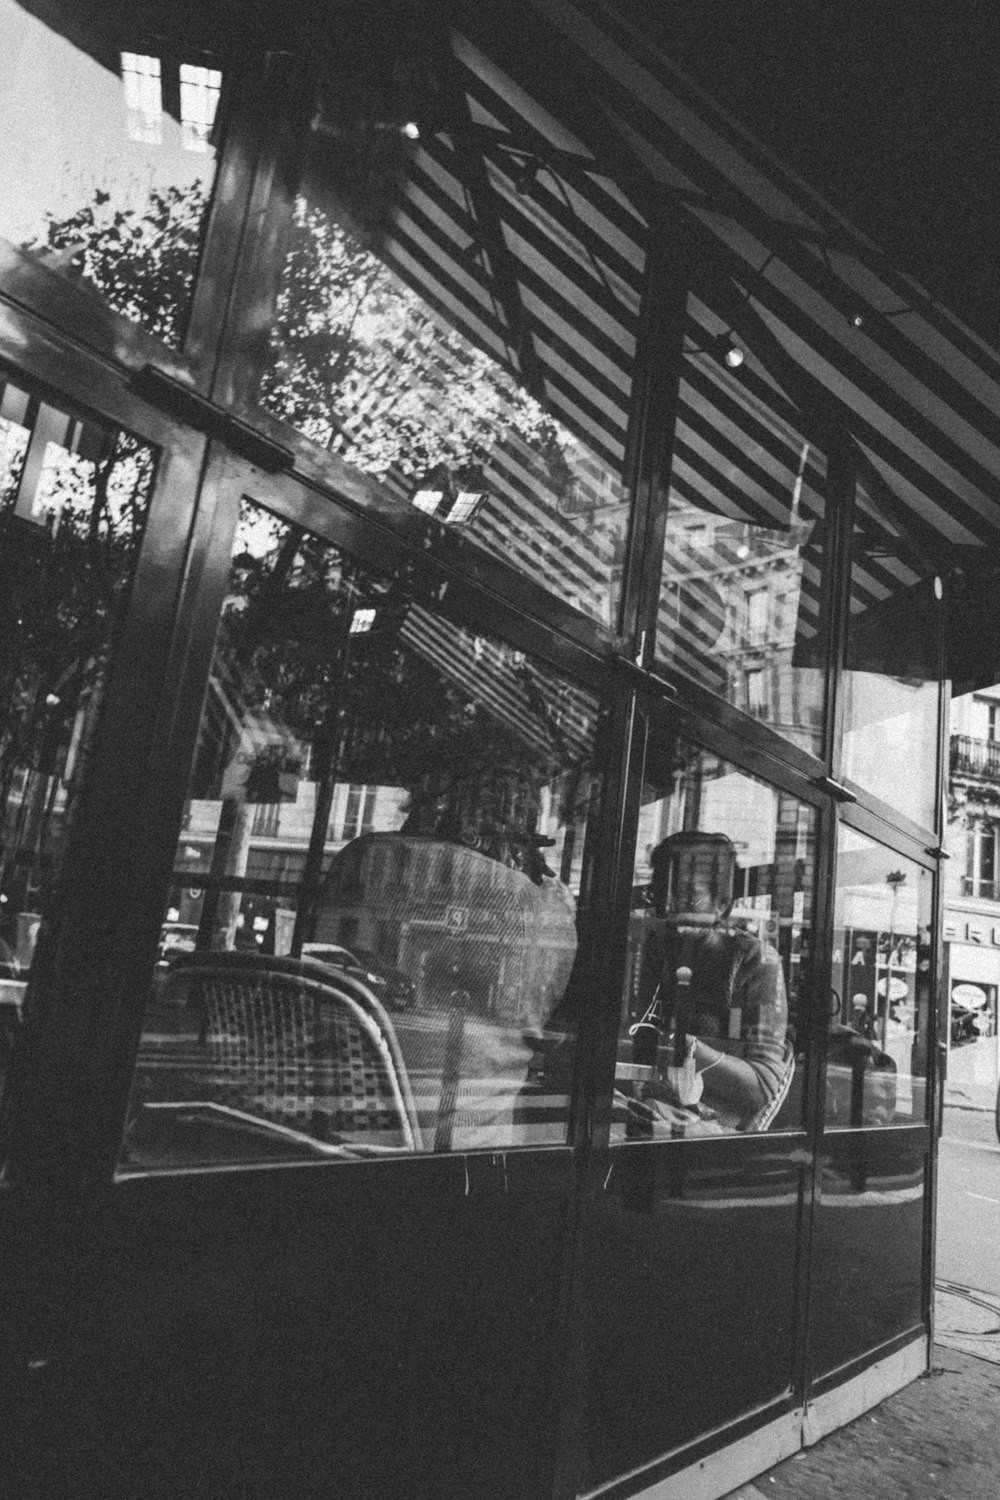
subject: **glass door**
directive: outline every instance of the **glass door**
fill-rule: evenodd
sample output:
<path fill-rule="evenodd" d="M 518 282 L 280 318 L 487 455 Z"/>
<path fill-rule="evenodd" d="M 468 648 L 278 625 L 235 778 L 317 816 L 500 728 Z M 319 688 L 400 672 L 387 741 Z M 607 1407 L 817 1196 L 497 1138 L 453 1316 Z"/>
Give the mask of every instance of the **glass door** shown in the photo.
<path fill-rule="evenodd" d="M 814 794 L 702 739 L 693 726 L 660 713 L 645 728 L 634 861 L 622 880 L 621 900 L 629 905 L 623 987 L 619 1003 L 609 1141 L 593 1162 L 593 1194 L 584 1212 L 578 1309 L 585 1459 L 576 1487 L 584 1493 L 637 1466 L 651 1465 L 693 1439 L 755 1409 L 789 1406 L 795 1378 L 803 1197 L 809 1172 L 803 1112 L 816 993 L 814 958 L 821 816 Z"/>

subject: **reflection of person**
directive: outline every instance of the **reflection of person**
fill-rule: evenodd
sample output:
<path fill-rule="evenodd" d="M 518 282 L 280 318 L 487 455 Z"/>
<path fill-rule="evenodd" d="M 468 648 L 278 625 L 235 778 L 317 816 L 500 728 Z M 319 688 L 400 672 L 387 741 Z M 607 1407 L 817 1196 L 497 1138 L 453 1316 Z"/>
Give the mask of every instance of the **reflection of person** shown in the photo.
<path fill-rule="evenodd" d="M 765 1128 L 787 1090 L 794 1058 L 786 1043 L 787 1000 L 779 956 L 774 948 L 747 931 L 729 924 L 735 856 L 731 841 L 722 834 L 677 834 L 663 840 L 652 853 L 651 902 L 658 916 L 643 950 L 639 1000 L 642 1014 L 656 1019 L 662 1041 L 672 1040 L 673 1058 L 640 1093 L 655 1117 L 669 1125 L 672 1134 L 697 1133 L 701 1130 L 745 1131 Z"/>

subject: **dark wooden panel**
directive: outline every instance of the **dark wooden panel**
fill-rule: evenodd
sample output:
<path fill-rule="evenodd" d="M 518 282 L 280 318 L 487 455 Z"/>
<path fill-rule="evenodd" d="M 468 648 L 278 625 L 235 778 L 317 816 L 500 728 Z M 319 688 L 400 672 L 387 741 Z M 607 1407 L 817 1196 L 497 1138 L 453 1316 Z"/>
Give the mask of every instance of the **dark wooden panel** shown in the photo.
<path fill-rule="evenodd" d="M 83 1303 L 68 1348 L 52 1367 L 45 1494 L 187 1500 L 284 1500 L 335 1495 L 338 1500 L 414 1500 L 503 1500 L 540 1493 L 535 1472 L 548 1414 L 546 1383 L 570 1174 L 569 1151 L 517 1153 L 139 1179 L 118 1184 L 78 1250 L 75 1277 Z"/>
<path fill-rule="evenodd" d="M 586 1390 L 581 1439 L 584 1488 L 589 1489 L 670 1452 L 787 1391 L 793 1379 L 795 1289 L 802 1176 L 806 1159 L 790 1142 L 716 1140 L 613 1148 L 604 1191 L 584 1214 L 580 1297 L 577 1304 Z"/>
<path fill-rule="evenodd" d="M 923 1286 L 926 1160 L 930 1147 L 926 1129 L 831 1133 L 825 1137 L 813 1231 L 809 1336 L 809 1371 L 814 1381 L 921 1324 L 925 1316 Z"/>

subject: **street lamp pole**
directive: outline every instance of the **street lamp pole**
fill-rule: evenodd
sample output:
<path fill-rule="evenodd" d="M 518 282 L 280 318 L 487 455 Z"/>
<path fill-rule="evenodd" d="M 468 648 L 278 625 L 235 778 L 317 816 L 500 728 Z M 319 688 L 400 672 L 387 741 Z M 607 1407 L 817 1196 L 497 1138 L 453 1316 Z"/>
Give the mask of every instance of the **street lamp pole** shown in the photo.
<path fill-rule="evenodd" d="M 886 1050 L 888 1020 L 892 994 L 892 963 L 895 939 L 895 930 L 899 887 L 906 881 L 906 873 L 898 869 L 885 878 L 891 890 L 891 903 L 886 970 L 886 985 L 885 1006 L 881 1015 L 881 1049 Z"/>

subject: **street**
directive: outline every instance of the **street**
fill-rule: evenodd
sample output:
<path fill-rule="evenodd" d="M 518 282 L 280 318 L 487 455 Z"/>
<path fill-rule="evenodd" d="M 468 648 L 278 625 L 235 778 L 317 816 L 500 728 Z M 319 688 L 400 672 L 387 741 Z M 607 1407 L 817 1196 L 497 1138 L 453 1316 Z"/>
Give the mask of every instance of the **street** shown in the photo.
<path fill-rule="evenodd" d="M 946 1108 L 943 1133 L 940 1142 L 937 1217 L 936 1279 L 1000 1295 L 1000 1149 L 995 1130 L 992 1111 Z"/>

